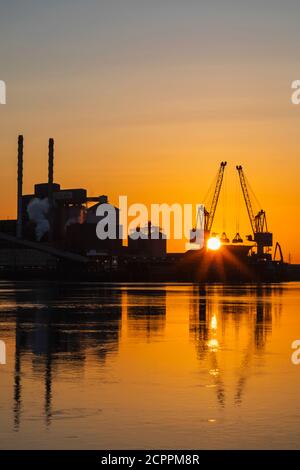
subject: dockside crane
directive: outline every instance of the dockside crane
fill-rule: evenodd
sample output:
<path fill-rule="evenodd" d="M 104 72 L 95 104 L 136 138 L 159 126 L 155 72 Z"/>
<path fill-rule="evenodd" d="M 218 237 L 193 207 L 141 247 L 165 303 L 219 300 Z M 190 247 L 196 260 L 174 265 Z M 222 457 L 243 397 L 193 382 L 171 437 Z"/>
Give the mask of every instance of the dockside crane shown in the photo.
<path fill-rule="evenodd" d="M 216 183 L 215 186 L 212 201 L 209 210 L 204 206 L 204 219 L 203 223 L 204 229 L 204 240 L 206 240 L 210 237 L 212 226 L 214 219 L 219 198 L 222 186 L 225 168 L 227 164 L 227 161 L 222 161 L 219 168 L 216 179 Z M 196 239 L 197 227 L 191 230 L 191 237 L 190 241 L 193 243 Z M 197 216 L 197 220 L 198 220 L 199 213 Z"/>
<path fill-rule="evenodd" d="M 226 160 L 225 162 L 221 162 L 218 173 L 217 178 L 216 184 L 212 201 L 209 211 L 205 208 L 204 211 L 204 226 L 205 234 L 210 235 L 211 230 L 219 198 L 222 186 L 225 168 L 227 164 Z"/>
<path fill-rule="evenodd" d="M 265 253 L 265 248 L 273 247 L 273 234 L 268 230 L 266 214 L 264 210 L 260 209 L 256 215 L 254 214 L 253 207 L 250 196 L 247 182 L 244 173 L 242 165 L 237 165 L 236 168 L 238 172 L 241 186 L 247 210 L 249 218 L 253 233 L 253 239 L 251 234 L 247 237 L 250 241 L 254 239 L 257 245 L 257 256 L 261 259 L 265 258 L 270 258 L 271 254 Z"/>

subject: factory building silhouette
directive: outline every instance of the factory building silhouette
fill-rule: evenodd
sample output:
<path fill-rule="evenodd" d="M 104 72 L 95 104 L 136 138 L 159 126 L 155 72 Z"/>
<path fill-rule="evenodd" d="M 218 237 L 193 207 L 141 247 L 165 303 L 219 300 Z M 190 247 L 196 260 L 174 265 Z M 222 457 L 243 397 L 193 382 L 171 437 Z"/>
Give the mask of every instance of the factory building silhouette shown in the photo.
<path fill-rule="evenodd" d="M 108 258 L 116 264 L 118 257 L 148 258 L 165 258 L 167 254 L 166 238 L 158 228 L 152 227 L 150 220 L 146 229 L 150 235 L 153 229 L 159 232 L 156 239 L 143 239 L 146 237 L 128 237 L 127 246 L 122 243 L 119 209 L 113 206 L 115 213 L 115 238 L 98 239 L 96 231 L 96 226 L 103 217 L 97 215 L 98 206 L 110 204 L 107 195 L 89 196 L 86 188 L 64 188 L 58 183 L 54 181 L 54 140 L 50 137 L 48 149 L 48 181 L 44 183 L 38 183 L 34 185 L 34 191 L 30 194 L 23 194 L 23 136 L 19 136 L 18 141 L 17 208 L 17 220 L 0 220 L 1 243 L 0 264 L 3 259 L 3 248 L 8 252 L 10 247 L 18 248 L 18 255 L 23 250 L 23 258 L 25 258 L 26 245 L 21 244 L 16 246 L 12 240 L 5 239 L 5 235 L 15 237 L 21 242 L 31 242 L 35 244 L 32 248 L 39 251 L 39 257 L 36 252 L 32 258 L 40 258 L 41 263 L 52 255 L 51 247 L 61 251 L 60 255 L 63 260 L 65 256 L 72 258 L 72 254 L 77 254 L 99 263 L 108 263 Z M 141 232 L 145 233 L 145 227 L 137 227 L 135 233 Z M 42 244 L 45 248 L 40 252 Z"/>

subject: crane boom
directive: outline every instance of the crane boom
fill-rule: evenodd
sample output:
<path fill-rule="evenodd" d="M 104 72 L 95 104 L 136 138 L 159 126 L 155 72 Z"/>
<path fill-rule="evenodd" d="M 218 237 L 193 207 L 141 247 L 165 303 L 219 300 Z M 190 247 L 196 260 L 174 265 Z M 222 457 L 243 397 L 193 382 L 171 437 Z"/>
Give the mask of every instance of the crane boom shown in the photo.
<path fill-rule="evenodd" d="M 256 232 L 256 218 L 255 218 L 247 186 L 245 177 L 242 166 L 238 165 L 236 168 L 238 172 L 241 186 L 248 214 L 252 229 L 254 235 Z"/>
<path fill-rule="evenodd" d="M 205 231 L 208 232 L 211 230 L 215 214 L 221 189 L 224 175 L 225 168 L 227 164 L 226 160 L 225 162 L 221 162 L 219 170 L 217 177 L 217 180 L 211 206 L 209 211 L 205 211 Z"/>
<path fill-rule="evenodd" d="M 266 215 L 265 211 L 261 209 L 255 216 L 253 210 L 253 209 L 245 176 L 241 165 L 237 165 L 236 168 L 238 172 L 241 186 L 246 206 L 252 229 L 254 236 L 254 240 L 257 244 L 257 248 L 258 256 L 262 258 L 264 257 L 264 247 L 271 247 L 273 244 L 273 237 L 272 233 L 268 231 Z"/>

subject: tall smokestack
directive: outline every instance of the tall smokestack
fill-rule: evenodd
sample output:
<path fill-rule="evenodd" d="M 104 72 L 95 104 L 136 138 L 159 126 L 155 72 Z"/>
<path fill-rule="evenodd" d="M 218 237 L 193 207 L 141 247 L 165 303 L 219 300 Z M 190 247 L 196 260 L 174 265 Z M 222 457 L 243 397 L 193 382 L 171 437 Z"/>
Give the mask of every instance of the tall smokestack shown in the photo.
<path fill-rule="evenodd" d="M 48 156 L 48 181 L 49 187 L 52 191 L 53 189 L 53 176 L 54 156 L 54 139 L 52 138 L 49 139 Z"/>
<path fill-rule="evenodd" d="M 18 139 L 18 159 L 17 182 L 17 222 L 16 235 L 18 238 L 22 238 L 22 198 L 23 176 L 23 136 L 19 134 Z"/>
<path fill-rule="evenodd" d="M 53 237 L 53 184 L 54 162 L 54 140 L 53 138 L 49 138 L 48 153 L 48 189 L 49 211 L 49 221 L 50 225 L 49 234 L 49 240 L 52 241 Z"/>

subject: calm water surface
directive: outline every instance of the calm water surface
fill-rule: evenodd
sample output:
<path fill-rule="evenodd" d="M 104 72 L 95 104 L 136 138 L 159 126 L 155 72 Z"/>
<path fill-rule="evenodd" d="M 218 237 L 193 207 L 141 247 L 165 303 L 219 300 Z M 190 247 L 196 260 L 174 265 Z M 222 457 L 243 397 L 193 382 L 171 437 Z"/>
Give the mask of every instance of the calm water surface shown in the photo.
<path fill-rule="evenodd" d="M 300 367 L 291 364 L 291 343 L 300 337 L 300 283 L 265 286 L 204 286 L 161 284 L 154 285 L 130 284 L 101 285 L 86 283 L 71 284 L 8 282 L 0 281 L 0 339 L 5 341 L 7 350 L 7 364 L 0 367 L 0 448 L 5 449 L 39 449 L 188 448 L 300 448 Z"/>

